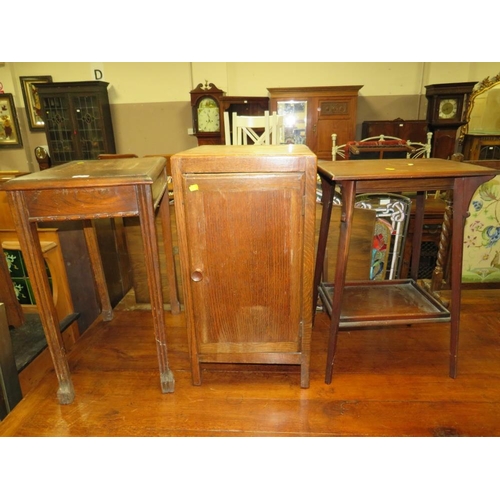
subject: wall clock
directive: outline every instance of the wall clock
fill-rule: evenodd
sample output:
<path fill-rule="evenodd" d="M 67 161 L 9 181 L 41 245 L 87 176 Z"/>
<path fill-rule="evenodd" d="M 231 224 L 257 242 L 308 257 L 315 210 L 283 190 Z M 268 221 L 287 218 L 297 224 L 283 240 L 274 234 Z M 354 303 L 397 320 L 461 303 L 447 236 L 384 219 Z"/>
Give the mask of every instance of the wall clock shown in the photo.
<path fill-rule="evenodd" d="M 473 89 L 477 82 L 462 82 L 457 83 L 426 85 L 426 96 L 428 100 L 427 116 L 428 128 L 433 133 L 431 157 L 448 159 L 455 151 L 457 143 L 457 133 L 460 127 L 466 123 L 465 118 L 465 111 L 467 107 L 468 99 Z"/>
<path fill-rule="evenodd" d="M 226 93 L 219 89 L 213 84 L 206 81 L 205 84 L 200 84 L 190 92 L 191 96 L 191 101 L 194 133 L 198 140 L 198 145 L 223 144 L 223 120 L 222 99 Z"/>

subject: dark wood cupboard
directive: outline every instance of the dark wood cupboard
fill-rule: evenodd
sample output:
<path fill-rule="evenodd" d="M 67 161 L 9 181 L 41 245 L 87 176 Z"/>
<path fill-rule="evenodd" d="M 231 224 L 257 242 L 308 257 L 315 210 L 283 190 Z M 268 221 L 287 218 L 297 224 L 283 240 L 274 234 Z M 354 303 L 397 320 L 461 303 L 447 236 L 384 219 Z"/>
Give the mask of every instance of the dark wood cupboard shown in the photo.
<path fill-rule="evenodd" d="M 358 93 L 362 86 L 334 86 L 327 87 L 268 88 L 270 100 L 270 111 L 276 111 L 281 115 L 285 115 L 285 142 L 293 144 L 305 144 L 317 155 L 318 159 L 332 160 L 332 134 L 337 134 L 337 144 L 343 144 L 349 141 L 355 140 Z"/>
<path fill-rule="evenodd" d="M 40 101 L 51 162 L 53 166 L 76 160 L 85 160 L 96 159 L 100 153 L 116 153 L 107 87 L 109 83 L 101 81 L 88 81 L 86 82 L 61 82 L 41 84 L 37 85 Z"/>
<path fill-rule="evenodd" d="M 397 137 L 406 140 L 410 140 L 414 142 L 419 142 L 426 143 L 427 141 L 428 124 L 426 120 L 405 120 L 399 118 L 392 120 L 364 121 L 362 125 L 362 139 L 383 135 Z"/>
<path fill-rule="evenodd" d="M 200 363 L 292 364 L 301 366 L 301 387 L 308 387 L 312 315 L 312 292 L 315 237 L 316 157 L 306 146 L 202 146 L 171 156 L 181 268 L 193 380 L 195 386 L 201 383 Z"/>

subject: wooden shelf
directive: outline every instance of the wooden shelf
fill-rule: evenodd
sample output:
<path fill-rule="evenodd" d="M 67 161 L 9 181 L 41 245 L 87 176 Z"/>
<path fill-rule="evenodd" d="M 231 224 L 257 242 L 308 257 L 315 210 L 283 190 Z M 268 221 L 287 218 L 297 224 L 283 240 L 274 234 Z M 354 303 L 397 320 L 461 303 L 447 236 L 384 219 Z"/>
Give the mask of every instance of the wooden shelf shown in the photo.
<path fill-rule="evenodd" d="M 344 292 L 340 322 L 340 328 L 378 326 L 430 322 L 450 322 L 450 312 L 436 299 L 422 288 L 412 279 L 405 280 L 367 281 L 346 282 Z M 319 294 L 327 313 L 331 315 L 334 290 L 334 283 L 321 283 L 319 287 Z"/>

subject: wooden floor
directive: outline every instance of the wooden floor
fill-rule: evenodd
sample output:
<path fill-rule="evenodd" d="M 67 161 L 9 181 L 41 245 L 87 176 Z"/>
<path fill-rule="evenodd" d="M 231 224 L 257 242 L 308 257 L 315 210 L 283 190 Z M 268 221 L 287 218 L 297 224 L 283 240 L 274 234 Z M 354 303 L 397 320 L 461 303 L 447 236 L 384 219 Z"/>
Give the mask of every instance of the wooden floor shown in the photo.
<path fill-rule="evenodd" d="M 174 373 L 176 386 L 173 394 L 161 394 L 150 311 L 119 305 L 111 322 L 105 324 L 99 320 L 80 339 L 71 351 L 69 357 L 76 397 L 72 405 L 60 406 L 56 398 L 57 382 L 53 371 L 49 371 L 0 424 L 0 436 L 500 436 L 500 290 L 465 290 L 463 294 L 458 378 L 454 380 L 448 377 L 449 324 L 433 324 L 382 329 L 345 331 L 340 333 L 333 381 L 330 386 L 324 383 L 328 323 L 325 313 L 318 314 L 313 332 L 310 389 L 301 389 L 299 368 L 294 366 L 226 367 L 211 365 L 204 368 L 202 385 L 197 387 L 191 384 L 184 314 L 173 316 L 167 312 L 170 367 Z"/>

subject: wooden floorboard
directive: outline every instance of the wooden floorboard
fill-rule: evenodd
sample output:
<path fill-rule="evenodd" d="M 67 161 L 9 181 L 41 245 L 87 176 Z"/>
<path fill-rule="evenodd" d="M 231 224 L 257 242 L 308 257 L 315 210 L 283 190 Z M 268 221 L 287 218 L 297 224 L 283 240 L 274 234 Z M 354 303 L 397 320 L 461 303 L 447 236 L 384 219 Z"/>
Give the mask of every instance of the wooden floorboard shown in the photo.
<path fill-rule="evenodd" d="M 310 389 L 300 389 L 300 368 L 293 366 L 230 366 L 208 365 L 202 370 L 202 386 L 192 386 L 184 314 L 173 316 L 166 311 L 170 365 L 175 377 L 175 393 L 161 394 L 150 311 L 117 306 L 113 320 L 108 323 L 97 321 L 80 339 L 69 354 L 70 365 L 76 396 L 72 405 L 58 405 L 56 376 L 51 369 L 0 424 L 0 436 L 496 436 L 500 436 L 500 290 L 465 290 L 463 294 L 458 377 L 454 380 L 448 377 L 449 324 L 430 324 L 367 330 L 342 331 L 340 335 L 332 385 L 324 384 L 328 322 L 325 313 L 318 314 L 313 332 Z"/>

